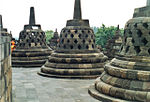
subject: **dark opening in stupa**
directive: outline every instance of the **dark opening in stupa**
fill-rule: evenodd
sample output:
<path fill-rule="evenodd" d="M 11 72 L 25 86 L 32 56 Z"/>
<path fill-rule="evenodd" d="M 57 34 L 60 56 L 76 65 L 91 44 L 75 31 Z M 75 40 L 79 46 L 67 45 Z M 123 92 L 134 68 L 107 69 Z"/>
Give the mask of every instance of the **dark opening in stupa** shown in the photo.
<path fill-rule="evenodd" d="M 51 49 L 47 46 L 46 42 L 46 38 L 45 33 L 41 28 L 41 25 L 35 23 L 35 18 L 34 7 L 31 7 L 30 10 L 30 15 L 29 24 L 24 26 L 24 30 L 20 32 L 19 37 L 18 43 L 15 50 L 13 51 L 12 56 L 12 66 L 15 67 L 39 67 L 43 65 L 46 61 L 51 53 Z"/>
<path fill-rule="evenodd" d="M 75 0 L 74 12 L 74 16 L 73 20 L 68 20 L 65 28 L 63 28 L 60 34 L 60 38 L 57 49 L 56 50 L 49 58 L 49 59 L 42 68 L 40 72 L 39 73 L 40 75 L 52 77 L 67 78 L 94 78 L 99 76 L 103 71 L 103 67 L 107 58 L 104 54 L 97 49 L 95 43 L 95 36 L 93 31 L 90 27 L 89 24 L 89 20 L 83 20 L 82 17 L 80 0 Z"/>
<path fill-rule="evenodd" d="M 124 35 L 123 46 L 122 46 L 120 54 L 114 58 L 111 62 L 105 65 L 105 70 L 101 76 L 96 80 L 95 85 L 91 86 L 89 90 L 90 95 L 104 102 L 150 102 L 150 16 L 147 16 L 147 14 L 145 15 L 137 16 L 131 19 L 126 23 L 125 28 Z M 142 14 L 146 11 L 142 11 L 144 12 L 139 12 Z M 135 12 L 137 14 L 136 9 Z"/>

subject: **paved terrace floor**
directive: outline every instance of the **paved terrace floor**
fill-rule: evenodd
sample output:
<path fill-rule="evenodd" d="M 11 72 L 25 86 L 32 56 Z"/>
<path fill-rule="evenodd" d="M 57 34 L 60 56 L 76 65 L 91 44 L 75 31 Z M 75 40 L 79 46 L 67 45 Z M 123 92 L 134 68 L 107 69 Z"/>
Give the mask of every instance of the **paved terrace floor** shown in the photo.
<path fill-rule="evenodd" d="M 95 80 L 86 80 L 68 79 L 59 79 L 43 77 L 38 75 L 37 72 L 41 69 L 39 68 L 17 68 L 13 68 L 13 75 L 12 73 L 13 79 L 13 102 L 101 102 L 97 100 L 96 100 L 89 95 L 88 92 L 88 87 L 92 84 L 93 84 Z"/>

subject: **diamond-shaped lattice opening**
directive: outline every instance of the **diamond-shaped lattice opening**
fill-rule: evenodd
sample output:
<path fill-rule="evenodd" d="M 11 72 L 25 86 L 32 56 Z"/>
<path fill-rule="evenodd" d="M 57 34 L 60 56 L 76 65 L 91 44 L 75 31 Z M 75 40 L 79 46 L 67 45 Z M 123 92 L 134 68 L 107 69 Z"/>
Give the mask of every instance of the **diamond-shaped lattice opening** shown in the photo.
<path fill-rule="evenodd" d="M 149 47 L 148 52 L 150 55 L 150 49 Z"/>
<path fill-rule="evenodd" d="M 61 41 L 62 45 L 64 43 L 64 39 L 62 39 Z"/>
<path fill-rule="evenodd" d="M 141 53 L 139 52 L 141 51 L 140 46 L 134 46 L 134 48 L 137 54 Z"/>
<path fill-rule="evenodd" d="M 143 23 L 143 26 L 146 28 L 148 28 L 148 24 L 147 23 Z"/>
<path fill-rule="evenodd" d="M 83 42 L 83 44 L 86 42 L 84 38 L 82 42 Z"/>
<path fill-rule="evenodd" d="M 95 44 L 95 39 L 93 41 Z"/>
<path fill-rule="evenodd" d="M 70 49 L 73 49 L 73 45 L 72 46 L 71 44 Z"/>
<path fill-rule="evenodd" d="M 137 23 L 136 24 L 135 22 L 134 27 L 137 28 Z"/>
<path fill-rule="evenodd" d="M 94 48 L 94 44 L 92 44 L 92 48 Z"/>
<path fill-rule="evenodd" d="M 92 40 L 93 39 L 93 35 L 91 35 Z"/>
<path fill-rule="evenodd" d="M 133 38 L 132 41 L 133 45 L 135 42 L 135 40 Z"/>
<path fill-rule="evenodd" d="M 66 49 L 66 45 L 64 45 L 63 48 Z M 59 44 L 59 46 L 60 46 L 60 45 Z"/>
<path fill-rule="evenodd" d="M 81 40 L 81 34 L 80 34 L 78 36 Z"/>
<path fill-rule="evenodd" d="M 141 37 L 142 35 L 142 33 L 140 29 L 138 29 L 137 33 L 138 37 Z"/>
<path fill-rule="evenodd" d="M 93 41 L 89 40 L 89 44 L 90 43 Z"/>
<path fill-rule="evenodd" d="M 123 50 L 123 46 L 122 45 L 120 50 L 122 51 Z"/>
<path fill-rule="evenodd" d="M 88 29 L 88 33 L 91 33 L 90 29 L 89 31 Z"/>
<path fill-rule="evenodd" d="M 127 53 L 129 50 L 130 46 L 127 46 L 125 52 Z"/>
<path fill-rule="evenodd" d="M 34 42 L 34 39 L 32 39 L 31 42 Z"/>
<path fill-rule="evenodd" d="M 67 38 L 67 34 L 65 34 L 66 39 Z"/>
<path fill-rule="evenodd" d="M 86 34 L 86 38 L 88 38 L 88 34 Z"/>
<path fill-rule="evenodd" d="M 27 42 L 29 42 L 28 38 L 26 41 Z"/>
<path fill-rule="evenodd" d="M 82 34 L 83 33 L 86 31 L 82 30 Z"/>
<path fill-rule="evenodd" d="M 78 45 L 78 49 L 81 49 L 81 45 Z"/>
<path fill-rule="evenodd" d="M 71 35 L 72 39 L 74 36 L 72 33 Z"/>
<path fill-rule="evenodd" d="M 31 44 L 29 42 L 29 47 L 31 47 Z"/>
<path fill-rule="evenodd" d="M 63 34 L 64 33 L 67 31 L 63 30 Z"/>
<path fill-rule="evenodd" d="M 132 35 L 131 29 L 129 32 L 130 35 Z"/>
<path fill-rule="evenodd" d="M 127 37 L 126 36 L 124 40 L 126 44 L 127 41 Z"/>
<path fill-rule="evenodd" d="M 75 30 L 75 33 L 78 33 L 78 30 Z"/>
<path fill-rule="evenodd" d="M 70 40 L 68 38 L 67 43 L 70 43 Z"/>
<path fill-rule="evenodd" d="M 142 42 L 144 43 L 145 46 L 148 42 L 146 39 L 147 38 L 145 38 L 143 40 L 142 38 Z"/>
<path fill-rule="evenodd" d="M 68 30 L 68 33 L 70 33 L 70 30 Z"/>
<path fill-rule="evenodd" d="M 76 45 L 78 43 L 77 39 L 75 39 L 74 42 Z"/>
<path fill-rule="evenodd" d="M 86 49 L 89 49 L 89 46 L 87 44 Z"/>

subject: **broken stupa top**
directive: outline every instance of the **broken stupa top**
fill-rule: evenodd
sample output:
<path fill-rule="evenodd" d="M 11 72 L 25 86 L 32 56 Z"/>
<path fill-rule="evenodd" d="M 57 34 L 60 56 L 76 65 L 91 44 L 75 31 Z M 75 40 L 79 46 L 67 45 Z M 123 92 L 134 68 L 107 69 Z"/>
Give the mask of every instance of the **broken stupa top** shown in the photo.
<path fill-rule="evenodd" d="M 74 11 L 74 16 L 72 20 L 68 20 L 65 28 L 62 29 L 60 36 L 60 41 L 58 46 L 57 51 L 60 50 L 58 51 L 67 50 L 77 50 L 75 51 L 83 50 L 91 50 L 89 51 L 94 50 L 92 51 L 96 50 L 95 40 L 95 36 L 93 31 L 90 27 L 89 22 L 89 20 L 84 20 L 82 19 L 81 8 L 80 0 L 75 0 Z"/>
<path fill-rule="evenodd" d="M 40 24 L 36 24 L 35 22 L 35 18 L 34 7 L 31 7 L 30 9 L 30 13 L 29 24 L 24 26 L 24 30 L 20 32 L 19 39 L 19 43 L 17 47 L 18 48 L 23 48 L 23 49 L 27 48 L 27 49 L 31 47 L 34 48 L 47 48 L 46 41 L 45 32 L 41 30 L 41 26 Z"/>

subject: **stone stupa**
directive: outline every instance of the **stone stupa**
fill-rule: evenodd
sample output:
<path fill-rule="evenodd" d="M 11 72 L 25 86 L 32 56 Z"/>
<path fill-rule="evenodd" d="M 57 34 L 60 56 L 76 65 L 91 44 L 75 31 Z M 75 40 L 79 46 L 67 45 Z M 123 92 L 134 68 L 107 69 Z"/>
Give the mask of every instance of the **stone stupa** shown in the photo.
<path fill-rule="evenodd" d="M 53 49 L 55 50 L 57 47 L 57 46 L 59 39 L 59 35 L 57 31 L 57 29 L 56 29 L 53 36 L 49 41 L 49 46 Z"/>
<path fill-rule="evenodd" d="M 103 53 L 99 52 L 100 51 L 96 48 L 95 41 L 95 36 L 93 31 L 90 27 L 89 24 L 89 20 L 83 20 L 81 14 L 81 7 L 80 0 L 75 0 L 74 15 L 74 16 L 73 20 L 68 20 L 65 28 L 63 28 L 60 34 L 60 38 L 58 46 L 56 50 L 49 58 L 49 59 L 42 68 L 40 72 L 38 73 L 41 75 L 50 77 L 67 78 L 94 78 L 99 76 L 103 71 L 103 67 L 107 58 Z"/>
<path fill-rule="evenodd" d="M 108 40 L 105 47 L 106 48 L 106 52 L 105 50 L 104 53 L 109 59 L 110 60 L 114 58 L 119 52 L 121 47 L 122 42 L 122 38 L 121 33 L 119 27 L 119 26 L 118 24 L 117 30 L 115 32 L 114 36 L 110 39 Z"/>
<path fill-rule="evenodd" d="M 13 51 L 12 56 L 12 66 L 15 67 L 39 67 L 43 65 L 46 61 L 51 53 L 51 49 L 47 46 L 46 41 L 45 32 L 41 30 L 41 25 L 35 23 L 35 18 L 34 7 L 31 7 L 30 10 L 30 15 L 29 24 L 24 26 L 24 30 L 20 32 L 18 43 L 15 50 Z"/>
<path fill-rule="evenodd" d="M 122 46 L 120 54 L 109 63 L 105 65 L 105 70 L 101 76 L 96 80 L 95 85 L 91 86 L 89 90 L 89 94 L 94 97 L 104 102 L 150 102 L 150 17 L 147 17 L 147 15 L 143 15 L 141 16 L 137 16 L 131 19 L 127 22 L 125 26 L 124 37 L 123 46 Z M 137 14 L 136 10 L 135 13 Z"/>

